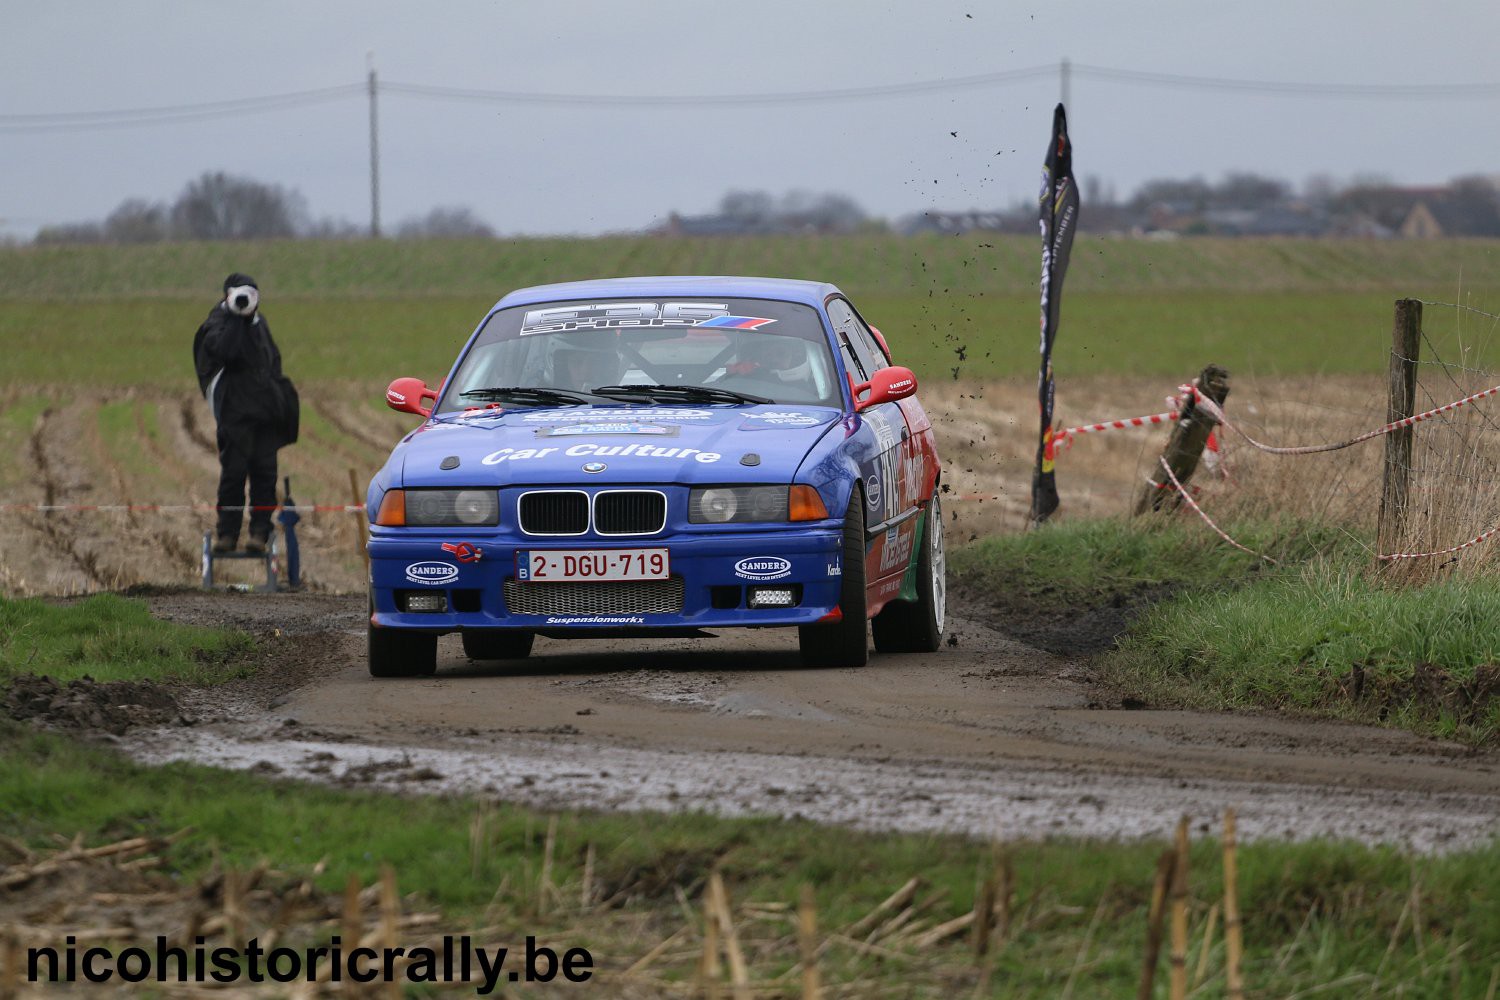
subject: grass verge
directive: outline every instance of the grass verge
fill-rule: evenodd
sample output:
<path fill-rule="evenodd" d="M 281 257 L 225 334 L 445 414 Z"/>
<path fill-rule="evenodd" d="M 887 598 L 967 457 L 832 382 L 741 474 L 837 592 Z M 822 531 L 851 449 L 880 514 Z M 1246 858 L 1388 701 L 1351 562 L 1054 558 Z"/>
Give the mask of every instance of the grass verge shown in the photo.
<path fill-rule="evenodd" d="M 1208 708 L 1264 708 L 1392 725 L 1475 744 L 1500 741 L 1500 581 L 1485 575 L 1446 578 L 1415 586 L 1382 582 L 1368 566 L 1368 556 L 1350 535 L 1332 526 L 1296 521 L 1238 521 L 1224 525 L 1232 537 L 1279 560 L 1277 568 L 1231 548 L 1192 523 L 1110 519 L 1059 523 L 1025 534 L 992 537 L 954 553 L 955 583 L 1018 611 L 1063 607 L 1074 613 L 1148 593 L 1160 599 L 1129 621 L 1118 643 L 1095 661 L 1102 680 L 1147 703 Z"/>
<path fill-rule="evenodd" d="M 0 683 L 26 673 L 47 675 L 63 681 L 89 676 L 98 681 L 129 680 L 178 680 L 200 684 L 215 683 L 244 675 L 248 669 L 245 658 L 254 645 L 248 635 L 235 631 L 174 624 L 152 618 L 143 602 L 103 593 L 64 606 L 34 599 L 15 600 L 0 597 Z"/>
<path fill-rule="evenodd" d="M 173 851 L 174 880 L 189 882 L 216 863 L 245 869 L 265 859 L 279 868 L 308 872 L 325 892 L 336 892 L 352 872 L 369 884 L 383 863 L 396 869 L 402 889 L 441 909 L 452 926 L 483 921 L 509 935 L 590 947 L 599 970 L 596 988 L 633 996 L 624 969 L 686 923 L 690 933 L 651 970 L 663 982 L 690 981 L 696 962 L 695 915 L 678 901 L 695 899 L 711 870 L 722 872 L 736 905 L 767 904 L 740 924 L 755 983 L 786 973 L 797 958 L 788 910 L 804 884 L 814 887 L 822 933 L 845 931 L 912 876 L 921 876 L 924 927 L 964 914 L 973 908 L 978 875 L 994 863 L 993 846 L 946 836 L 859 834 L 802 822 L 573 813 L 558 817 L 547 876 L 557 895 L 541 888 L 548 817 L 517 807 L 456 799 L 411 798 L 315 787 L 184 765 L 148 770 L 109 752 L 0 721 L 0 827 L 37 846 L 57 832 L 82 833 L 87 842 L 196 830 Z M 1500 847 L 1414 860 L 1394 850 L 1333 843 L 1254 843 L 1241 847 L 1240 876 L 1248 980 L 1257 996 L 1360 985 L 1369 996 L 1441 997 L 1482 995 L 1500 951 L 1500 910 L 1490 895 Z M 873 948 L 832 937 L 822 961 L 825 982 L 856 984 L 860 996 L 943 996 L 957 989 L 992 997 L 1128 996 L 1138 975 L 1157 843 L 1118 844 L 1062 840 L 1005 845 L 1016 876 L 1012 935 L 997 946 L 986 989 L 974 990 L 982 974 L 962 932 L 922 948 L 882 937 Z M 1192 848 L 1190 966 L 1210 994 L 1223 989 L 1223 941 L 1204 936 L 1222 892 L 1217 842 L 1199 838 Z M 591 854 L 593 897 L 607 905 L 577 906 L 579 888 Z"/>

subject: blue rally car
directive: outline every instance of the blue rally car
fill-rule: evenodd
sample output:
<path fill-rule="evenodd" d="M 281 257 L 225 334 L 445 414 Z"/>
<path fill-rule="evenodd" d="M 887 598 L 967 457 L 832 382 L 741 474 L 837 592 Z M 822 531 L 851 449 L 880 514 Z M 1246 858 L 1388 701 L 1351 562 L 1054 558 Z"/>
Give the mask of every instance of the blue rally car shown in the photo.
<path fill-rule="evenodd" d="M 438 634 L 460 632 L 467 655 L 479 660 L 524 658 L 537 634 L 553 637 L 668 637 L 736 627 L 797 627 L 803 659 L 812 666 L 861 666 L 868 660 L 868 620 L 878 652 L 936 651 L 944 622 L 945 586 L 938 456 L 911 370 L 893 365 L 884 339 L 832 284 L 780 279 L 712 277 L 641 277 L 546 285 L 511 292 L 485 316 L 439 389 L 414 378 L 396 379 L 386 394 L 390 407 L 427 418 L 398 444 L 369 487 L 371 598 L 367 663 L 377 678 L 433 674 Z"/>

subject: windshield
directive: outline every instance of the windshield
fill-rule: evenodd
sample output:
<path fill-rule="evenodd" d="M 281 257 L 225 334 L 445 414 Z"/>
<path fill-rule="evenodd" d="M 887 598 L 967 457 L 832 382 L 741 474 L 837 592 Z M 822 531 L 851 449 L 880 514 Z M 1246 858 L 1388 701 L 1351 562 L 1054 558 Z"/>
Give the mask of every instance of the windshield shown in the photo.
<path fill-rule="evenodd" d="M 713 391 L 727 403 L 737 394 L 778 403 L 841 405 L 836 370 L 817 311 L 809 306 L 772 300 L 712 298 L 688 300 L 658 298 L 546 303 L 500 310 L 488 319 L 453 379 L 437 412 L 455 412 L 484 403 L 486 389 L 545 389 L 587 394 L 605 386 L 606 396 L 588 401 L 616 405 L 626 397 L 659 404 L 675 401 L 665 389 L 655 400 L 642 387 L 671 386 L 679 401 L 696 386 Z M 506 405 L 567 405 L 563 402 L 510 393 Z"/>

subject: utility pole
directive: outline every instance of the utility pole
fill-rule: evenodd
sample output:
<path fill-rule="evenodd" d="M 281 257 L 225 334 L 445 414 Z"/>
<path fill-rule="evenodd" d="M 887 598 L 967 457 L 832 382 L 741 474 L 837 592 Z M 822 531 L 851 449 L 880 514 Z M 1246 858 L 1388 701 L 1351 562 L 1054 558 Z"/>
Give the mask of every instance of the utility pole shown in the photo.
<path fill-rule="evenodd" d="M 377 240 L 380 236 L 379 169 L 377 98 L 378 89 L 376 72 L 373 62 L 373 52 L 367 54 L 368 72 L 369 127 L 370 155 L 370 185 L 371 207 L 370 237 Z"/>
<path fill-rule="evenodd" d="M 1063 58 L 1060 65 L 1060 99 L 1065 108 L 1069 108 L 1071 117 L 1070 91 L 1071 87 L 1071 61 L 1067 58 Z"/>

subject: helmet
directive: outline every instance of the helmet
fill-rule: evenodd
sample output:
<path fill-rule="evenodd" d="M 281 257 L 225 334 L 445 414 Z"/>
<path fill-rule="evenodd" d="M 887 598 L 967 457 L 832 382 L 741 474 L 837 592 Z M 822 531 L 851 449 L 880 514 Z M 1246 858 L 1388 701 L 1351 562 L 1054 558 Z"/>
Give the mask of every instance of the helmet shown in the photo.
<path fill-rule="evenodd" d="M 759 334 L 741 352 L 742 358 L 754 364 L 760 377 L 785 382 L 802 382 L 808 379 L 811 369 L 806 348 L 801 340 L 794 337 Z"/>
<path fill-rule="evenodd" d="M 590 334 L 588 339 L 559 337 L 552 353 L 552 368 L 555 386 L 564 389 L 586 390 L 617 382 L 620 376 L 620 360 L 611 340 L 600 343 L 600 334 Z"/>

